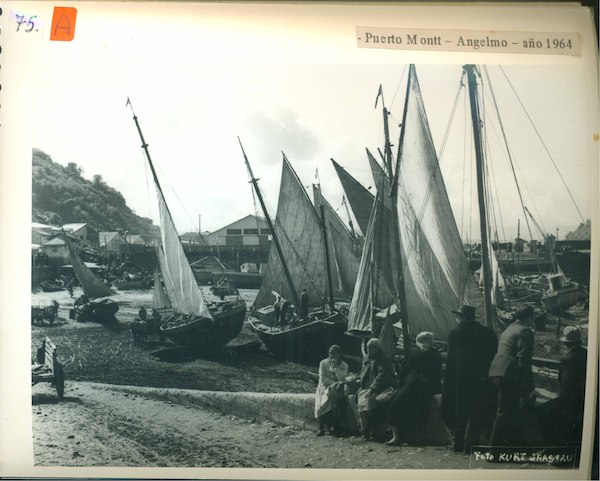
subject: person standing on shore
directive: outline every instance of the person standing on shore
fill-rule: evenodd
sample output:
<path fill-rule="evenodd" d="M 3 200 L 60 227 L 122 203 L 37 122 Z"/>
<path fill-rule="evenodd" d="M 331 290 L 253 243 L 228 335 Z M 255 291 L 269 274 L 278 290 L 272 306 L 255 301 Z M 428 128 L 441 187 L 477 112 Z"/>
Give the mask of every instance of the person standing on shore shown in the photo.
<path fill-rule="evenodd" d="M 532 360 L 534 340 L 534 333 L 532 327 L 534 312 L 532 306 L 527 306 L 514 313 L 515 321 L 507 327 L 500 337 L 497 352 L 490 367 L 489 374 L 498 390 L 497 401 L 497 411 L 490 441 L 490 445 L 496 446 L 515 445 L 530 445 L 539 439 L 539 430 L 532 411 L 534 396 L 534 388 L 532 368 Z"/>
<path fill-rule="evenodd" d="M 303 289 L 300 298 L 300 318 L 303 319 L 307 317 L 308 316 L 309 300 L 309 296 L 306 289 Z"/>
<path fill-rule="evenodd" d="M 498 342 L 495 334 L 490 328 L 483 326 L 476 321 L 475 307 L 463 304 L 457 311 L 453 311 L 457 316 L 457 326 L 449 333 L 447 343 L 447 359 L 442 394 L 442 418 L 453 434 L 453 451 L 458 452 L 469 452 L 472 445 L 489 436 L 494 415 L 495 403 L 495 391 L 488 378 L 488 370 L 496 352 Z"/>
<path fill-rule="evenodd" d="M 545 445 L 576 445 L 581 443 L 585 397 L 585 392 L 587 361 L 587 351 L 582 345 L 581 330 L 575 326 L 566 326 L 563 331 L 563 335 L 560 339 L 567 350 L 566 355 L 560 361 L 559 375 L 560 391 L 559 396 L 541 405 L 538 409 L 543 441 Z"/>
<path fill-rule="evenodd" d="M 328 357 L 320 362 L 319 367 L 319 379 L 316 391 L 315 402 L 315 417 L 319 423 L 319 429 L 318 436 L 324 435 L 326 428 L 337 437 L 340 433 L 340 405 L 344 399 L 344 382 L 348 373 L 348 364 L 342 360 L 343 356 L 342 349 L 337 345 L 332 345 L 328 351 Z"/>

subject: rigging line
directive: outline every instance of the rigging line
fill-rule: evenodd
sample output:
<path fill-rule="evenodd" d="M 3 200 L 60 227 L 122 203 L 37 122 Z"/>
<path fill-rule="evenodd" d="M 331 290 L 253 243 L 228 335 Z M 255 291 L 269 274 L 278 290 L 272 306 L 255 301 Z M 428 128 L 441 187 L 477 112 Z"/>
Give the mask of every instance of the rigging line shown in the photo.
<path fill-rule="evenodd" d="M 459 85 L 455 98 L 450 117 L 448 122 L 438 157 L 440 162 L 441 162 L 443 155 L 445 151 L 446 144 L 449 137 L 449 134 L 453 120 L 455 114 L 459 99 L 464 87 L 464 78 L 466 74 L 464 70 L 460 80 Z"/>
<path fill-rule="evenodd" d="M 489 191 L 488 195 L 492 209 L 493 219 L 495 224 L 496 234 L 496 241 L 499 242 L 497 236 L 498 228 L 496 216 L 496 212 L 499 218 L 501 231 L 504 239 L 506 240 L 505 228 L 504 227 L 502 212 L 499 201 L 500 197 L 498 193 L 498 185 L 496 175 L 495 176 L 494 164 L 491 160 L 492 158 L 492 154 L 489 142 L 487 138 L 487 134 L 491 128 L 492 132 L 497 135 L 494 125 L 490 121 L 487 125 L 490 127 L 486 130 L 486 139 L 487 161 L 489 168 L 490 174 L 487 178 L 489 185 L 488 187 Z M 492 184 L 495 192 L 495 198 L 492 194 Z"/>
<path fill-rule="evenodd" d="M 154 166 L 160 171 L 163 178 L 163 183 L 167 183 L 166 184 L 174 195 L 186 215 L 192 226 L 194 226 L 194 230 L 198 230 L 196 224 L 185 207 L 181 199 L 172 185 L 169 181 L 168 177 L 161 168 L 159 164 Z M 175 225 L 174 219 L 172 218 L 173 225 Z"/>
<path fill-rule="evenodd" d="M 390 111 L 395 101 L 402 81 L 406 72 L 407 66 L 406 64 L 405 64 L 399 81 L 395 92 L 390 105 Z"/>
<path fill-rule="evenodd" d="M 524 176 L 521 173 L 520 167 L 515 158 L 514 166 L 516 170 L 522 178 L 522 182 L 525 187 L 524 192 L 529 193 L 530 190 Z M 509 145 L 505 144 L 506 151 L 502 149 L 502 153 L 509 166 L 511 166 L 509 156 L 512 151 Z M 531 202 L 537 215 L 539 216 L 539 212 L 534 198 L 530 197 Z M 502 142 L 494 125 L 490 124 L 493 131 L 497 139 Z M 533 239 L 532 232 L 528 224 L 528 230 L 530 239 Z M 524 203 L 520 203 L 525 209 Z M 514 153 L 513 158 L 514 160 Z"/>
<path fill-rule="evenodd" d="M 495 93 L 492 87 L 491 79 L 487 67 L 483 65 L 483 70 L 487 79 L 489 88 L 489 92 L 491 96 L 495 111 L 501 130 L 508 155 L 512 171 L 522 208 L 524 209 L 524 202 L 520 185 L 517 178 L 512 155 L 511 154 L 505 130 L 501 119 L 498 105 L 496 101 Z M 523 213 L 526 218 L 527 226 L 531 236 L 531 228 L 526 216 L 525 212 L 523 209 Z M 501 66 L 500 65 L 500 70 L 504 73 Z M 507 77 L 507 81 L 510 82 Z"/>
<path fill-rule="evenodd" d="M 513 91 L 519 103 L 523 109 L 534 130 L 547 153 L 572 201 L 583 223 L 586 223 L 577 204 L 558 167 L 548 148 L 544 142 L 538 130 L 521 100 L 503 68 L 500 65 L 499 67 Z"/>

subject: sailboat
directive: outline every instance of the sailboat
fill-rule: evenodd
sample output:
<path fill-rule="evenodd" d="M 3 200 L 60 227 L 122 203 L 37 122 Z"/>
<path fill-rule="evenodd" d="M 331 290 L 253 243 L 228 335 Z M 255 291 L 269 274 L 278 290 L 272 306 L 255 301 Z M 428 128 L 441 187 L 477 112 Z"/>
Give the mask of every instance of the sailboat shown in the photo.
<path fill-rule="evenodd" d="M 387 315 L 394 313 L 400 317 L 404 347 L 410 346 L 410 339 L 422 330 L 433 331 L 437 339 L 444 339 L 455 325 L 453 310 L 463 303 L 475 306 L 478 312 L 482 312 L 483 297 L 468 266 L 438 163 L 414 66 L 410 66 L 397 159 L 393 162 L 387 121 L 389 113 L 386 109 L 381 89 L 378 95 L 382 100 L 385 138 L 384 167 L 379 166 L 371 154 L 367 153 L 377 187 L 377 195 L 372 202 L 359 274 L 353 297 L 348 320 L 348 331 L 374 335 L 377 312 Z M 368 191 L 359 188 L 344 175 L 340 175 L 343 169 L 335 167 L 345 188 L 348 184 L 353 188 L 344 190 L 351 204 L 354 190 L 365 198 Z M 386 273 L 385 266 L 391 266 L 391 271 Z"/>
<path fill-rule="evenodd" d="M 114 315 L 119 309 L 119 304 L 110 298 L 115 292 L 104 284 L 86 265 L 75 250 L 70 240 L 63 230 L 63 235 L 69 254 L 74 273 L 79 283 L 83 290 L 84 295 L 77 299 L 74 304 L 74 311 L 75 319 L 82 322 L 104 322 L 114 320 Z"/>
<path fill-rule="evenodd" d="M 163 321 L 160 327 L 161 331 L 178 346 L 186 348 L 192 355 L 213 355 L 219 353 L 228 342 L 240 333 L 246 313 L 245 301 L 238 299 L 231 301 L 208 303 L 198 285 L 185 253 L 164 196 L 136 115 L 132 113 L 155 184 L 160 218 L 160 246 L 158 250 L 159 263 L 168 299 L 172 306 L 173 314 Z"/>
<path fill-rule="evenodd" d="M 353 232 L 349 230 L 331 205 L 324 196 L 321 191 L 320 185 L 314 184 L 313 189 L 314 207 L 323 208 L 325 228 L 328 238 L 328 247 L 329 251 L 328 255 L 331 262 L 331 268 L 335 273 L 333 278 L 338 280 L 338 286 L 333 286 L 335 299 L 348 300 L 351 298 L 358 275 L 362 248 L 361 240 Z"/>
<path fill-rule="evenodd" d="M 310 360 L 325 357 L 329 345 L 341 339 L 346 325 L 345 319 L 338 311 L 334 303 L 334 286 L 342 285 L 336 275 L 337 270 L 332 269 L 328 253 L 327 234 L 323 234 L 324 224 L 311 202 L 285 154 L 283 156 L 281 184 L 275 224 L 271 219 L 246 155 L 242 147 L 243 154 L 250 178 L 273 237 L 273 244 L 271 248 L 262 284 L 254 303 L 253 314 L 249 319 L 251 327 L 272 354 L 292 360 Z M 299 316 L 300 302 L 299 288 L 306 290 L 310 311 L 307 316 Z M 279 305 L 286 303 L 295 306 L 289 308 L 290 320 L 282 325 L 277 317 Z"/>
<path fill-rule="evenodd" d="M 374 179 L 378 187 L 378 198 L 374 198 L 370 204 L 366 201 L 358 202 L 356 198 L 369 199 L 369 193 L 336 164 L 336 170 L 351 205 L 358 205 L 357 220 L 365 218 L 365 207 L 371 205 L 371 211 L 359 276 L 350 310 L 348 329 L 371 333 L 374 307 L 386 301 L 375 297 L 373 287 L 375 280 L 373 267 L 392 260 L 394 272 L 398 273 L 388 285 L 393 291 L 394 304 L 400 309 L 405 347 L 408 337 L 412 337 L 422 330 L 432 331 L 442 341 L 455 325 L 452 310 L 462 303 L 475 306 L 479 316 L 479 320 L 499 332 L 503 329 L 503 313 L 496 308 L 502 304 L 501 294 L 502 276 L 492 248 L 489 220 L 490 213 L 485 156 L 477 81 L 479 73 L 474 65 L 465 65 L 460 87 L 468 85 L 476 163 L 482 256 L 481 289 L 476 283 L 467 262 L 459 232 L 451 209 L 429 127 L 426 112 L 414 66 L 410 66 L 396 164 L 392 162 L 387 123 L 388 112 L 383 104 L 384 126 L 386 144 L 383 167 L 379 166 L 372 155 L 368 155 Z M 550 311 L 559 309 L 554 303 L 568 306 L 576 286 L 572 283 L 564 284 L 564 276 L 557 270 L 556 275 L 556 295 L 542 295 L 542 302 Z M 375 228 L 380 222 L 391 223 L 390 255 L 377 254 Z M 381 211 L 391 213 L 390 220 L 383 220 Z M 560 296 L 565 293 L 564 305 Z"/>

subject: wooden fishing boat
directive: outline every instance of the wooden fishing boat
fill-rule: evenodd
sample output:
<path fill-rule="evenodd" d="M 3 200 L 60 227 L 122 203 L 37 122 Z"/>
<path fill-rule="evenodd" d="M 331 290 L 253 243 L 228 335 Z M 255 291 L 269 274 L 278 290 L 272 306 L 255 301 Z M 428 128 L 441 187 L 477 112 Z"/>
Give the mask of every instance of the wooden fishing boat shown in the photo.
<path fill-rule="evenodd" d="M 158 250 L 158 258 L 165 289 L 173 311 L 172 315 L 163 321 L 160 327 L 161 332 L 178 345 L 186 348 L 190 353 L 200 356 L 212 356 L 222 350 L 226 343 L 237 336 L 241 330 L 246 312 L 245 302 L 241 299 L 219 303 L 208 303 L 198 285 L 185 253 L 164 196 L 136 115 L 132 113 L 155 184 L 160 218 L 160 238 L 161 244 Z"/>
<path fill-rule="evenodd" d="M 273 237 L 273 241 L 262 283 L 254 303 L 253 315 L 249 319 L 251 327 L 272 354 L 294 361 L 311 361 L 325 356 L 329 344 L 340 340 L 346 325 L 346 320 L 334 303 L 335 294 L 344 296 L 343 286 L 338 269 L 332 269 L 329 254 L 327 228 L 322 220 L 325 215 L 323 207 L 319 216 L 285 154 L 283 156 L 281 183 L 276 217 L 277 223 L 273 223 L 264 203 L 261 191 L 242 146 L 243 154 L 250 178 Z M 300 311 L 301 300 L 298 288 L 302 288 L 308 301 L 308 316 Z M 288 316 L 275 314 L 274 303 L 289 305 Z"/>
<path fill-rule="evenodd" d="M 83 290 L 84 294 L 74 302 L 73 317 L 80 322 L 111 322 L 115 320 L 114 314 L 119 311 L 119 304 L 109 297 L 117 293 L 105 285 L 86 265 L 81 259 L 73 247 L 67 235 L 63 232 L 63 236 L 69 253 L 74 274 Z"/>
<path fill-rule="evenodd" d="M 567 280 L 566 276 L 562 272 L 544 277 L 547 283 L 541 298 L 542 305 L 550 312 L 554 314 L 562 314 L 565 310 L 574 305 L 578 302 L 579 294 L 579 287 L 578 283 Z"/>
<path fill-rule="evenodd" d="M 41 287 L 43 292 L 55 292 L 62 291 L 66 290 L 66 286 L 65 286 L 63 281 L 58 279 L 57 280 L 49 281 L 42 281 L 40 284 Z"/>

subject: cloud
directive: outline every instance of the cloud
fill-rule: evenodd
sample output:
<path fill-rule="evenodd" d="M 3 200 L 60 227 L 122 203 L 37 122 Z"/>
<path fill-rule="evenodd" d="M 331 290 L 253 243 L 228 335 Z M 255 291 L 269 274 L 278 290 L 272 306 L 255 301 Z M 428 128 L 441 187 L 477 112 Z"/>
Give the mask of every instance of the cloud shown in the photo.
<path fill-rule="evenodd" d="M 319 151 L 320 144 L 316 136 L 309 127 L 303 125 L 296 112 L 289 109 L 280 109 L 270 114 L 260 112 L 252 114 L 248 121 L 252 134 L 262 150 L 273 152 L 283 151 L 295 163 L 312 161 Z M 281 161 L 279 156 L 269 156 L 264 159 L 273 159 L 272 163 Z"/>

